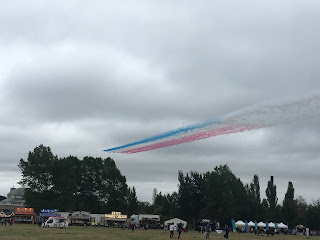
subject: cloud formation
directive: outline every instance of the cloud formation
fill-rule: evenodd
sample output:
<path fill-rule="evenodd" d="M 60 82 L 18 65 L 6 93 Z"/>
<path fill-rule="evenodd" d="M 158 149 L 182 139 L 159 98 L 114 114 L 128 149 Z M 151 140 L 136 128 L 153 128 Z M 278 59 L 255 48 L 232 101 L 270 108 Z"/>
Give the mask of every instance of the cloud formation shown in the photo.
<path fill-rule="evenodd" d="M 186 0 L 183 4 L 171 1 L 130 3 L 123 4 L 100 1 L 89 3 L 82 1 L 8 2 L 2 4 L 0 11 L 0 138 L 1 150 L 0 195 L 6 195 L 12 185 L 21 179 L 17 165 L 20 158 L 26 159 L 28 153 L 41 143 L 49 147 L 60 157 L 74 155 L 80 158 L 85 156 L 112 157 L 121 171 L 125 175 L 130 186 L 136 185 L 139 201 L 151 201 L 153 187 L 163 192 L 177 191 L 177 175 L 179 170 L 186 171 L 195 170 L 201 172 L 210 171 L 218 164 L 228 164 L 232 171 L 246 183 L 251 181 L 254 174 L 259 174 L 262 193 L 271 175 L 275 177 L 279 199 L 283 198 L 289 181 L 293 182 L 297 195 L 303 195 L 309 202 L 320 197 L 314 190 L 320 178 L 316 171 L 319 167 L 319 148 L 317 142 L 320 131 L 317 119 L 305 119 L 279 126 L 194 142 L 130 156 L 102 152 L 107 147 L 120 145 L 184 126 L 220 116 L 258 102 L 286 97 L 296 97 L 320 88 L 319 75 L 319 33 L 315 30 L 320 20 L 318 1 L 264 1 L 260 2 L 244 1 L 213 2 L 209 1 L 198 3 Z"/>

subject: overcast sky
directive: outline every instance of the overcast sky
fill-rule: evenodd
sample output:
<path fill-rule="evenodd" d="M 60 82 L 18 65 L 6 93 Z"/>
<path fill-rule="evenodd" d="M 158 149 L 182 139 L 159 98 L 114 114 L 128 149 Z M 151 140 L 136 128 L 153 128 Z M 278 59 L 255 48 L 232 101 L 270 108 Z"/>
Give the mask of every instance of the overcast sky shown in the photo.
<path fill-rule="evenodd" d="M 320 88 L 320 32 L 320 4 L 319 0 L 283 1 L 164 1 L 65 1 L 2 1 L 0 11 L 0 194 L 6 196 L 12 186 L 16 186 L 21 177 L 17 164 L 22 157 L 26 161 L 28 153 L 41 144 L 51 147 L 52 152 L 59 157 L 74 155 L 81 159 L 85 156 L 113 158 L 122 174 L 126 176 L 128 185 L 136 186 L 139 201 L 151 201 L 153 187 L 165 194 L 177 191 L 178 171 L 187 172 L 193 170 L 200 172 L 212 171 L 216 165 L 225 164 L 245 183 L 251 182 L 255 173 L 259 176 L 262 198 L 271 174 L 277 187 L 279 201 L 282 202 L 289 181 L 293 182 L 296 196 L 302 195 L 309 203 L 320 197 L 318 186 L 320 178 L 320 127 L 318 118 L 301 120 L 287 124 L 235 134 L 221 136 L 151 151 L 128 155 L 102 152 L 103 149 L 114 147 L 187 125 L 222 116 L 231 112 L 262 101 L 298 96 Z"/>

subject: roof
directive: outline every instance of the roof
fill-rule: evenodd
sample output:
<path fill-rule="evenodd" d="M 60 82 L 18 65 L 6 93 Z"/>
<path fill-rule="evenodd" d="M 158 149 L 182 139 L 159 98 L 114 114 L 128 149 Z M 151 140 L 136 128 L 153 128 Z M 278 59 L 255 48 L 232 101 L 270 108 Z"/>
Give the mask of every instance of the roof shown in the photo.
<path fill-rule="evenodd" d="M 235 225 L 238 226 L 245 226 L 245 222 L 241 221 L 243 220 L 238 220 L 236 223 L 235 221 Z"/>
<path fill-rule="evenodd" d="M 176 224 L 181 223 L 183 223 L 181 224 L 187 225 L 187 222 L 178 218 L 175 218 L 165 221 L 165 225 L 168 225 L 168 223 L 178 223 Z"/>
<path fill-rule="evenodd" d="M 0 202 L 1 204 L 12 203 L 12 204 L 17 203 L 19 204 L 20 203 L 24 204 L 25 201 L 22 199 L 6 198 L 8 199 L 5 199 L 1 201 Z"/>
<path fill-rule="evenodd" d="M 11 190 L 8 194 L 8 195 L 12 195 L 23 196 L 25 191 L 25 188 L 18 188 Z"/>

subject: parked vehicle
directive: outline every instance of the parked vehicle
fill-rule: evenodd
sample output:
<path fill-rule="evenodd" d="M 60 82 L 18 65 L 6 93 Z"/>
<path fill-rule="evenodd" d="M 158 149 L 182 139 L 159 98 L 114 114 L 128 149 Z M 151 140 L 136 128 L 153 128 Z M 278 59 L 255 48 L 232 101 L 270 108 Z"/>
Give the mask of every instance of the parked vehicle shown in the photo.
<path fill-rule="evenodd" d="M 67 218 L 65 217 L 49 217 L 49 219 L 44 223 L 44 227 L 48 228 L 51 227 L 55 227 L 64 228 L 68 227 L 69 223 Z"/>

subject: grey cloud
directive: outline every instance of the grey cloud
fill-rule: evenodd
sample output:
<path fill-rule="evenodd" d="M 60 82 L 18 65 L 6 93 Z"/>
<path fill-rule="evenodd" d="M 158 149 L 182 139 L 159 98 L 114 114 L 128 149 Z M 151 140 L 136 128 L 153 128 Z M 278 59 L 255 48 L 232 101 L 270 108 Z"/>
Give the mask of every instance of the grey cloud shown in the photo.
<path fill-rule="evenodd" d="M 84 1 L 52 1 L 44 2 L 31 1 L 18 3 L 5 2 L 0 9 L 0 49 L 3 53 L 0 57 L 0 142 L 4 149 L 0 156 L 2 169 L 0 173 L 5 178 L 14 174 L 19 175 L 17 164 L 20 158 L 26 159 L 28 152 L 41 143 L 51 147 L 53 152 L 60 157 L 75 155 L 81 158 L 88 155 L 103 157 L 111 156 L 131 186 L 135 184 L 140 200 L 151 200 L 152 188 L 157 187 L 158 191 L 169 192 L 177 189 L 177 174 L 179 170 L 205 172 L 220 164 L 228 164 L 233 172 L 245 183 L 250 182 L 255 174 L 259 174 L 262 192 L 271 174 L 275 176 L 279 198 L 284 195 L 288 181 L 293 181 L 297 193 L 306 197 L 308 201 L 319 197 L 313 190 L 319 179 L 314 169 L 318 168 L 319 151 L 317 141 L 319 137 L 318 117 L 283 125 L 236 134 L 221 136 L 204 140 L 132 155 L 107 154 L 101 150 L 124 144 L 180 127 L 224 115 L 261 101 L 299 95 L 320 88 L 319 75 L 319 36 L 316 30 L 319 19 L 319 1 L 269 1 L 265 2 L 233 1 L 229 3 L 208 1 L 197 3 L 188 0 L 182 4 L 170 1 L 131 3 L 124 4 L 98 1 L 88 4 Z M 0 185 L 0 191 L 8 190 L 7 182 Z"/>

